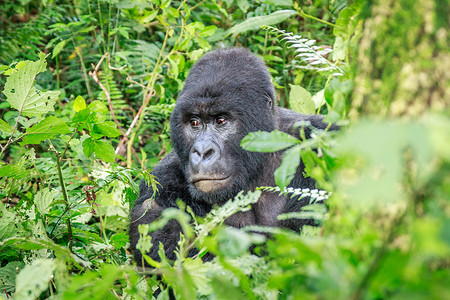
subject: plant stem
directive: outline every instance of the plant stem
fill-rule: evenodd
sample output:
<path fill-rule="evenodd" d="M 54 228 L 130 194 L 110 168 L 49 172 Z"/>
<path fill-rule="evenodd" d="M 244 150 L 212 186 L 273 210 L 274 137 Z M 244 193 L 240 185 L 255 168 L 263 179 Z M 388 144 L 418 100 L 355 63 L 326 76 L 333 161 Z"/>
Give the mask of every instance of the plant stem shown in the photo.
<path fill-rule="evenodd" d="M 61 188 L 63 194 L 63 198 L 66 206 L 67 211 L 68 210 L 70 206 L 68 199 L 67 193 L 64 182 L 62 174 L 60 162 L 61 158 L 58 153 L 56 149 L 51 145 L 55 153 L 57 166 L 58 175 Z M 66 223 L 68 230 L 69 244 L 69 248 L 70 252 L 74 252 L 72 251 L 73 245 L 73 235 L 71 226 L 70 215 L 67 219 Z"/>
<path fill-rule="evenodd" d="M 301 8 L 298 4 L 299 3 L 294 3 L 294 7 L 300 16 L 314 20 L 330 26 L 335 27 L 336 25 L 329 22 L 325 21 L 313 16 L 306 14 Z"/>

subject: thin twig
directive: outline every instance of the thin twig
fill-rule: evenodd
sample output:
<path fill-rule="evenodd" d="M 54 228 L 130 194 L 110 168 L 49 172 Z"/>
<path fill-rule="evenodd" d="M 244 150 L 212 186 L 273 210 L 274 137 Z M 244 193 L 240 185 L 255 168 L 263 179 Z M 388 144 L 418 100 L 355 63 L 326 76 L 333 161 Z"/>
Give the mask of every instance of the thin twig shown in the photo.
<path fill-rule="evenodd" d="M 95 67 L 92 63 L 92 67 L 95 69 L 93 71 L 89 71 L 89 74 L 100 87 L 104 93 L 107 99 L 110 112 L 113 119 L 122 135 L 124 135 L 125 134 L 123 129 L 117 119 L 115 115 L 113 106 L 110 94 L 109 93 L 105 86 L 103 85 L 98 77 L 98 71 L 104 59 L 109 56 L 109 52 L 106 52 Z"/>
<path fill-rule="evenodd" d="M 123 136 L 118 146 L 116 147 L 115 154 L 118 154 L 120 150 L 124 143 L 128 141 L 128 137 L 131 133 L 132 129 L 133 129 L 139 119 L 140 116 L 145 107 L 142 105 L 133 120 L 130 126 L 127 131 Z M 152 89 L 150 93 L 148 93 L 146 98 L 148 98 L 149 99 L 143 102 L 148 102 L 151 97 L 155 94 L 155 90 Z"/>

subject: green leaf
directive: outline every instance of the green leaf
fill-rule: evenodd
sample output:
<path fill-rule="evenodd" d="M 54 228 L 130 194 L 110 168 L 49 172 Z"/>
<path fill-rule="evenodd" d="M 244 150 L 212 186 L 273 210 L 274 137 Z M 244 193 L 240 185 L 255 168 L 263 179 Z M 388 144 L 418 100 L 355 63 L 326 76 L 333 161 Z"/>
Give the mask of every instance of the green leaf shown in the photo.
<path fill-rule="evenodd" d="M 293 1 L 291 0 L 262 0 L 261 2 L 268 4 L 272 6 L 280 6 L 289 7 L 293 7 Z"/>
<path fill-rule="evenodd" d="M 248 9 L 249 9 L 250 5 L 247 0 L 237 0 L 237 4 L 240 9 L 244 14 L 247 13 Z"/>
<path fill-rule="evenodd" d="M 83 149 L 83 153 L 84 153 L 86 157 L 90 157 L 94 152 L 95 144 L 95 140 L 92 138 L 90 137 L 86 139 L 82 142 Z"/>
<path fill-rule="evenodd" d="M 86 104 L 85 99 L 81 96 L 77 96 L 75 100 L 74 101 L 73 108 L 75 112 L 78 112 L 85 109 L 86 108 Z"/>
<path fill-rule="evenodd" d="M 0 269 L 0 290 L 4 291 L 5 292 L 13 292 L 15 289 L 15 284 L 17 272 L 17 270 L 22 270 L 25 264 L 23 262 L 13 261 L 14 262 L 9 262 L 5 267 L 1 268 Z"/>
<path fill-rule="evenodd" d="M 40 295 L 43 291 L 47 289 L 47 285 L 56 267 L 55 261 L 50 259 L 35 259 L 31 264 L 24 267 L 17 276 L 16 281 L 16 292 L 14 295 L 14 299 L 34 299 Z"/>
<path fill-rule="evenodd" d="M 289 95 L 289 104 L 291 109 L 300 113 L 307 114 L 313 114 L 315 110 L 315 104 L 310 93 L 305 89 L 302 87 L 298 85 L 290 85 L 291 89 Z"/>
<path fill-rule="evenodd" d="M 56 57 L 63 49 L 65 46 L 67 42 L 67 40 L 64 40 L 62 41 L 57 44 L 56 45 L 53 49 L 52 54 L 52 59 Z"/>
<path fill-rule="evenodd" d="M 84 140 L 82 144 L 83 146 L 83 151 L 86 156 L 90 157 L 94 152 L 98 158 L 106 162 L 111 163 L 115 161 L 115 154 L 114 149 L 111 144 L 105 141 L 97 140 L 96 140 L 91 137 L 90 137 L 85 140 Z"/>
<path fill-rule="evenodd" d="M 277 130 L 270 132 L 263 132 L 261 131 L 249 133 L 247 136 L 242 139 L 241 143 L 241 147 L 248 151 L 259 152 L 275 152 L 290 147 L 299 143 L 300 141 L 296 138 L 286 133 Z"/>
<path fill-rule="evenodd" d="M 34 88 L 34 82 L 37 74 L 46 70 L 45 54 L 41 53 L 39 54 L 40 60 L 35 62 L 29 61 L 19 62 L 16 67 L 7 79 L 3 92 L 11 106 L 20 111 L 24 116 L 33 117 L 38 117 L 50 111 L 54 111 L 53 107 L 60 92 L 61 91 L 51 91 L 43 92 Z"/>
<path fill-rule="evenodd" d="M 50 192 L 49 188 L 44 188 L 44 189 L 37 192 L 34 199 L 34 203 L 38 211 L 43 215 L 48 214 L 50 205 L 53 201 L 55 197 L 59 192 L 55 190 L 51 191 Z"/>
<path fill-rule="evenodd" d="M 281 164 L 274 173 L 275 181 L 278 187 L 282 190 L 291 182 L 295 175 L 297 168 L 300 163 L 300 145 L 291 148 L 285 151 L 283 155 Z"/>
<path fill-rule="evenodd" d="M 115 123 L 111 121 L 104 121 L 106 122 L 95 124 L 94 127 L 94 131 L 103 135 L 103 136 L 112 137 L 116 137 L 120 135 L 121 135 L 121 133 L 116 127 Z"/>
<path fill-rule="evenodd" d="M 65 134 L 70 132 L 68 125 L 62 120 L 53 116 L 49 116 L 51 117 L 46 118 L 37 124 L 27 129 L 25 133 L 25 136 L 20 144 L 22 146 L 28 144 L 38 144 L 42 141 L 49 139 L 53 139 L 55 135 L 60 134 Z"/>
<path fill-rule="evenodd" d="M 292 10 L 280 10 L 265 16 L 252 17 L 234 26 L 227 31 L 227 35 L 234 34 L 242 33 L 251 30 L 255 30 L 259 29 L 263 25 L 272 25 L 280 23 L 284 21 L 290 17 L 296 14 L 296 11 Z"/>
<path fill-rule="evenodd" d="M 28 176 L 30 170 L 25 169 L 23 165 L 21 164 L 18 164 L 14 165 L 7 165 L 0 167 L 0 177 L 7 177 L 15 179 L 22 179 Z"/>
<path fill-rule="evenodd" d="M 96 142 L 95 140 L 95 150 L 94 150 L 97 157 L 102 160 L 109 163 L 113 163 L 115 160 L 115 154 L 113 146 L 109 143 L 105 141 L 101 141 L 97 140 Z"/>
<path fill-rule="evenodd" d="M 11 126 L 6 122 L 2 119 L 0 119 L 0 132 L 1 132 L 6 136 L 10 136 L 12 134 L 13 128 L 12 126 Z"/>
<path fill-rule="evenodd" d="M 315 109 L 317 109 L 322 106 L 326 104 L 324 93 L 324 91 L 326 90 L 322 89 L 314 95 L 312 97 L 313 103 L 314 101 Z"/>
<path fill-rule="evenodd" d="M 129 240 L 129 236 L 125 233 L 124 232 L 120 232 L 113 235 L 110 239 L 110 243 L 117 249 L 119 249 L 125 247 Z"/>
<path fill-rule="evenodd" d="M 90 112 L 95 113 L 96 118 L 96 122 L 102 122 L 109 118 L 109 112 L 105 104 L 101 101 L 95 100 L 88 105 L 88 107 L 90 110 Z"/>

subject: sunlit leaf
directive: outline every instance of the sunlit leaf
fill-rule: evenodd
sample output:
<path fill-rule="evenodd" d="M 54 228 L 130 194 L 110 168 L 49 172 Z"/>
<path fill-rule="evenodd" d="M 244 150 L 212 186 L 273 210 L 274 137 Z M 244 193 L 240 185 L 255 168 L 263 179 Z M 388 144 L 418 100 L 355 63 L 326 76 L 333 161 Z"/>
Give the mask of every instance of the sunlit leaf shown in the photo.
<path fill-rule="evenodd" d="M 274 174 L 275 182 L 280 189 L 282 189 L 287 186 L 291 182 L 295 175 L 297 168 L 300 163 L 300 145 L 291 148 L 287 150 L 283 153 L 282 161 L 280 165 L 276 170 Z"/>
<path fill-rule="evenodd" d="M 39 53 L 40 61 L 26 61 L 19 63 L 11 74 L 7 79 L 3 92 L 11 106 L 20 111 L 24 115 L 30 117 L 38 117 L 50 111 L 54 111 L 53 107 L 61 91 L 51 91 L 43 92 L 34 88 L 34 82 L 37 74 L 46 70 L 45 54 Z"/>
<path fill-rule="evenodd" d="M 259 29 L 263 25 L 272 25 L 280 23 L 284 21 L 290 17 L 296 14 L 296 11 L 292 10 L 280 10 L 266 16 L 260 16 L 252 17 L 234 26 L 227 31 L 227 35 L 242 33 L 251 30 L 255 30 Z"/>
<path fill-rule="evenodd" d="M 38 144 L 42 141 L 49 139 L 53 139 L 56 135 L 61 134 L 65 134 L 70 132 L 68 125 L 62 120 L 53 116 L 44 119 L 39 123 L 28 128 L 25 133 L 25 136 L 20 144 L 20 145 L 33 144 Z"/>
<path fill-rule="evenodd" d="M 242 139 L 241 143 L 241 147 L 248 151 L 259 152 L 275 152 L 290 147 L 299 143 L 300 141 L 294 137 L 286 133 L 277 130 L 270 132 L 263 132 L 261 131 L 249 133 L 247 136 Z"/>

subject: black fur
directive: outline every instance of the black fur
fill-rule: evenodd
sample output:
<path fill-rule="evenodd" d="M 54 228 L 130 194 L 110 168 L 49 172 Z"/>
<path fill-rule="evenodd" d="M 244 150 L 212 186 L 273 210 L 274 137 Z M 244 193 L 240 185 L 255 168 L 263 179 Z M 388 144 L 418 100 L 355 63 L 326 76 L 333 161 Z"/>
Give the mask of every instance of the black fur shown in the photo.
<path fill-rule="evenodd" d="M 139 237 L 137 228 L 139 224 L 151 223 L 158 218 L 163 210 L 169 207 L 176 207 L 176 200 L 181 199 L 192 208 L 196 215 L 203 216 L 210 211 L 213 204 L 221 205 L 233 197 L 241 190 L 251 190 L 259 186 L 274 186 L 273 173 L 280 163 L 281 153 L 258 153 L 245 151 L 240 146 L 241 140 L 250 132 L 280 130 L 298 137 L 298 129 L 294 130 L 294 124 L 300 121 L 308 121 L 316 128 L 325 129 L 328 124 L 322 123 L 322 116 L 312 115 L 308 116 L 274 106 L 275 95 L 270 76 L 263 62 L 245 49 L 230 49 L 211 52 L 202 57 L 193 67 L 178 98 L 171 120 L 171 136 L 174 150 L 157 165 L 152 172 L 161 186 L 156 194 L 154 201 L 150 200 L 154 191 L 142 181 L 140 196 L 131 212 L 130 235 L 131 248 L 135 261 L 140 265 L 142 256 L 135 247 Z M 296 219 L 280 222 L 276 217 L 281 213 L 299 211 L 305 202 L 269 193 L 263 193 L 259 201 L 248 212 L 235 214 L 225 222 L 231 226 L 240 227 L 254 225 L 281 226 L 297 230 L 306 222 Z M 176 221 L 172 221 L 162 229 L 151 234 L 154 246 L 148 255 L 156 260 L 160 259 L 157 254 L 159 241 L 163 243 L 167 257 L 175 259 L 174 251 L 179 238 L 180 226 Z M 303 164 L 300 165 L 290 187 L 314 188 L 314 180 L 303 176 Z M 196 177 L 230 177 L 220 182 L 225 182 L 224 186 L 209 183 L 207 178 L 203 186 L 195 184 Z M 225 125 L 220 125 L 218 118 L 223 116 L 226 121 Z M 306 129 L 307 139 L 310 132 Z"/>

